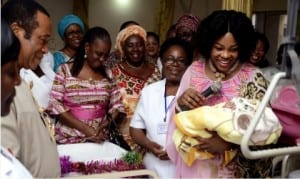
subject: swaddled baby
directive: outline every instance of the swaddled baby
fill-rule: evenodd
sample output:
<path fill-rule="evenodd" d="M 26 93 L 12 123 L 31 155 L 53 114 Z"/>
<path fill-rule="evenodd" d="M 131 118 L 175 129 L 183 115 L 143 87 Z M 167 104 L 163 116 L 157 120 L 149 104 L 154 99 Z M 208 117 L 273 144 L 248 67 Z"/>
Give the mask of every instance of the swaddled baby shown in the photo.
<path fill-rule="evenodd" d="M 215 157 L 211 153 L 204 151 L 199 151 L 195 146 L 200 143 L 194 137 L 210 138 L 211 134 L 204 129 L 211 131 L 216 131 L 218 135 L 226 141 L 236 144 L 240 144 L 242 137 L 255 114 L 257 108 L 259 104 L 259 100 L 249 100 L 241 97 L 237 97 L 226 103 L 222 103 L 212 106 L 204 106 L 188 111 L 177 113 L 174 119 L 177 127 L 173 135 L 173 140 L 177 149 L 177 150 L 187 165 L 190 166 L 197 159 L 207 159 Z M 264 145 L 276 142 L 281 133 L 282 129 L 278 119 L 270 108 L 266 106 L 264 113 L 261 117 L 251 137 L 250 145 Z M 231 160 L 233 156 L 232 156 L 227 160 Z M 227 164 L 229 161 L 225 161 Z"/>

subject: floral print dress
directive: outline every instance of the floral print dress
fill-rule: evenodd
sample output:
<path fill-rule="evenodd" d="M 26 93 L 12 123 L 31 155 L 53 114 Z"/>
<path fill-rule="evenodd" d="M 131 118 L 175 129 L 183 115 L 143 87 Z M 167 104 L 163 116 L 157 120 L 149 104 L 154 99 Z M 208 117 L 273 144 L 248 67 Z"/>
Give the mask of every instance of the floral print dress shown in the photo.
<path fill-rule="evenodd" d="M 150 74 L 146 80 L 143 79 L 137 75 L 132 75 L 127 72 L 122 65 L 123 64 L 116 64 L 112 69 L 113 80 L 115 81 L 120 91 L 122 97 L 122 101 L 125 108 L 126 118 L 126 120 L 123 120 L 119 125 L 120 130 L 124 138 L 128 144 L 131 148 L 131 149 L 139 152 L 143 152 L 142 151 L 141 147 L 134 143 L 129 133 L 129 128 L 131 120 L 137 106 L 141 91 L 145 86 L 157 81 L 161 79 L 161 74 L 159 70 L 156 66 L 153 65 L 153 73 Z"/>

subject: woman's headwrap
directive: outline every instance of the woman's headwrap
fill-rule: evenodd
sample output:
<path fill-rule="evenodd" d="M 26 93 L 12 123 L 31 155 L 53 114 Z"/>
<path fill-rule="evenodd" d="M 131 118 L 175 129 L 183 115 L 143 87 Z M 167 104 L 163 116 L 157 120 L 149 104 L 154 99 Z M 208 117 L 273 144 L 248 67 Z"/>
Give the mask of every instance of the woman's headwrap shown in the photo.
<path fill-rule="evenodd" d="M 65 16 L 59 21 L 58 26 L 58 28 L 57 29 L 59 34 L 62 39 L 66 38 L 64 36 L 66 30 L 70 25 L 75 24 L 79 25 L 82 31 L 84 32 L 85 30 L 84 25 L 82 21 L 78 16 L 71 14 Z"/>
<path fill-rule="evenodd" d="M 190 29 L 191 31 L 196 32 L 199 24 L 200 22 L 200 21 L 199 17 L 189 14 L 184 14 L 177 20 L 176 25 L 176 30 L 180 28 L 181 27 L 186 27 Z"/>
<path fill-rule="evenodd" d="M 138 25 L 130 25 L 118 33 L 116 40 L 115 48 L 121 53 L 121 57 L 125 56 L 124 55 L 123 48 L 122 48 L 126 39 L 132 35 L 137 35 L 143 38 L 143 39 L 146 44 L 146 37 L 147 35 L 145 29 Z"/>

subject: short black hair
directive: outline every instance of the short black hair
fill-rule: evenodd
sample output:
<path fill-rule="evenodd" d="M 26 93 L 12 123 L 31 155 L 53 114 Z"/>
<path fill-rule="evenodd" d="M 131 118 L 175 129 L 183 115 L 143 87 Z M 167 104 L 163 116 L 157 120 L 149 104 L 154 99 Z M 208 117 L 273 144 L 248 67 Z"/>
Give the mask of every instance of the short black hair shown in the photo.
<path fill-rule="evenodd" d="M 135 21 L 131 20 L 128 21 L 126 21 L 121 24 L 119 31 L 123 30 L 124 29 L 131 24 L 138 25 L 140 24 Z"/>
<path fill-rule="evenodd" d="M 266 35 L 263 33 L 256 31 L 255 34 L 256 38 L 254 39 L 256 39 L 256 43 L 259 41 L 263 42 L 264 46 L 264 50 L 266 54 L 267 53 L 270 47 L 270 44 L 268 39 Z"/>
<path fill-rule="evenodd" d="M 250 57 L 255 47 L 256 43 L 255 39 L 254 28 L 251 21 L 244 13 L 231 10 L 219 10 L 214 12 L 202 20 L 198 28 L 197 33 L 196 44 L 199 51 L 207 61 L 210 57 L 212 48 L 216 41 L 222 37 L 228 32 L 232 33 L 233 36 L 237 42 L 239 55 L 239 60 L 243 62 L 247 61 Z"/>
<path fill-rule="evenodd" d="M 9 0 L 2 6 L 1 11 L 1 17 L 4 17 L 8 24 L 10 25 L 15 22 L 21 27 L 24 28 L 25 32 L 25 38 L 28 39 L 30 38 L 33 30 L 36 29 L 39 25 L 37 21 L 36 20 L 36 15 L 38 11 L 39 11 L 46 15 L 50 18 L 50 16 L 46 9 L 34 0 Z"/>
<path fill-rule="evenodd" d="M 160 41 L 158 34 L 157 34 L 154 32 L 148 31 L 147 33 L 147 37 L 151 36 L 155 38 L 154 39 L 158 42 L 159 45 Z"/>
<path fill-rule="evenodd" d="M 20 43 L 19 41 L 12 31 L 10 27 L 3 17 L 1 17 L 1 66 L 11 61 L 16 61 L 18 58 L 19 53 L 20 49 Z"/>
<path fill-rule="evenodd" d="M 190 65 L 192 63 L 193 59 L 193 53 L 192 49 L 190 45 L 190 43 L 186 42 L 187 41 L 181 39 L 177 37 L 173 37 L 175 38 L 169 38 L 164 41 L 160 48 L 159 56 L 162 60 L 163 62 L 163 56 L 166 51 L 171 47 L 174 46 L 178 46 L 184 49 L 185 52 L 187 56 L 187 65 Z"/>

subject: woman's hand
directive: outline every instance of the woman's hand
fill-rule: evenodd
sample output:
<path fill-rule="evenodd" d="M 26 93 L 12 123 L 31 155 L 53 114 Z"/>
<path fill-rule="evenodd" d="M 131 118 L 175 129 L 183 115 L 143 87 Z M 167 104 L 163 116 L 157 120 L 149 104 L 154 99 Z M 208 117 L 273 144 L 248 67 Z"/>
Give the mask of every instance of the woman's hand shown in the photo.
<path fill-rule="evenodd" d="M 219 136 L 215 131 L 206 131 L 209 132 L 212 136 L 209 138 L 205 139 L 200 137 L 196 138 L 200 143 L 197 147 L 198 150 L 207 151 L 211 153 L 222 153 L 226 150 L 230 150 L 232 148 L 232 144 L 227 142 L 220 137 Z"/>
<path fill-rule="evenodd" d="M 189 110 L 194 109 L 196 108 L 204 105 L 206 101 L 205 97 L 201 95 L 198 91 L 192 88 L 189 88 L 178 98 L 177 103 L 182 110 Z"/>
<path fill-rule="evenodd" d="M 149 146 L 149 150 L 158 158 L 161 160 L 169 160 L 169 158 L 167 153 L 164 149 L 163 151 L 163 147 L 158 144 L 154 142 L 151 142 Z"/>
<path fill-rule="evenodd" d="M 101 143 L 105 141 L 106 139 L 106 137 L 105 132 L 100 132 L 96 133 L 96 134 L 92 136 L 86 137 L 86 140 L 92 142 L 97 143 Z"/>
<path fill-rule="evenodd" d="M 101 143 L 105 141 L 106 137 L 105 133 L 104 128 L 100 127 L 96 130 L 92 127 L 91 126 L 87 126 L 83 132 L 86 136 L 85 140 L 86 139 L 88 141 L 97 143 Z"/>
<path fill-rule="evenodd" d="M 87 137 L 95 136 L 96 134 L 96 130 L 92 127 L 86 124 L 83 124 L 83 126 L 81 132 L 85 134 L 86 138 Z"/>

